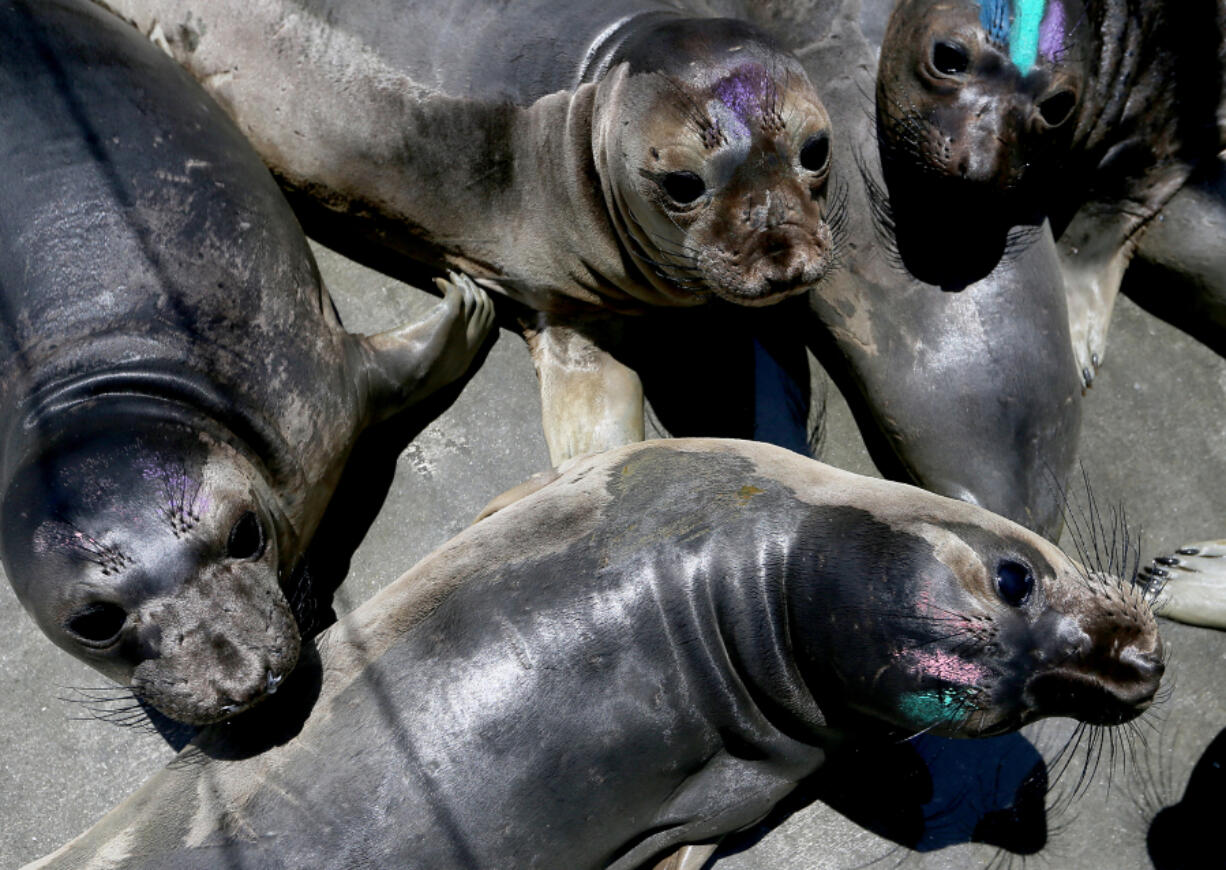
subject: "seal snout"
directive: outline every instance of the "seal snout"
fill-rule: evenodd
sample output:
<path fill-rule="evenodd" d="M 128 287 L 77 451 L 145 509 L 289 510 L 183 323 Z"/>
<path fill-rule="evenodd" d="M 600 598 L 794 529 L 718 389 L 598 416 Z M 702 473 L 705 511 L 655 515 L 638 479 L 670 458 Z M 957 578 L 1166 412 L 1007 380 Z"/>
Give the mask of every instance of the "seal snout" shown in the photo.
<path fill-rule="evenodd" d="M 1048 656 L 1036 649 L 1036 658 L 1050 660 L 1051 667 L 1042 669 L 1029 681 L 1027 692 L 1039 716 L 1065 715 L 1093 724 L 1108 725 L 1120 724 L 1135 718 L 1151 705 L 1160 685 L 1165 668 L 1162 643 L 1151 615 L 1147 620 L 1144 613 L 1129 614 L 1106 609 L 1088 619 L 1074 632 L 1070 632 L 1071 619 L 1065 618 L 1051 635 Z"/>

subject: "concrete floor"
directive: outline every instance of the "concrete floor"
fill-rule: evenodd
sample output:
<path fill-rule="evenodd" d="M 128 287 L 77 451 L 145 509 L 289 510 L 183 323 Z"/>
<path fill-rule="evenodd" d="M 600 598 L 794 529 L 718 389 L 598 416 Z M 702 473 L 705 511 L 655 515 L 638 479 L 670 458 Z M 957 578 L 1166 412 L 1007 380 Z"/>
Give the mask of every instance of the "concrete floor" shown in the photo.
<path fill-rule="evenodd" d="M 1140 868 L 1150 866 L 1145 844 L 1153 814 L 1182 800 L 1193 766 L 1210 771 L 1221 756 L 1203 757 L 1210 742 L 1226 728 L 1226 634 L 1163 623 L 1170 650 L 1170 699 L 1145 717 L 1130 754 L 1118 751 L 1108 786 L 1107 761 L 1084 792 L 1072 795 L 1077 769 L 1066 775 L 1045 795 L 1015 797 L 1020 776 L 1031 769 L 1036 749 L 1051 760 L 1071 729 L 1069 722 L 1052 720 L 1000 741 L 931 741 L 920 748 L 933 770 L 972 767 L 987 772 L 974 780 L 933 780 L 934 800 L 924 804 L 911 849 L 877 836 L 820 801 L 797 810 L 782 823 L 748 833 L 729 844 L 714 865 L 719 870 L 882 867 L 953 868 L 1010 866 L 1020 859 L 995 847 L 968 843 L 975 820 L 997 807 L 997 821 L 1027 815 L 1027 833 L 1015 848 L 1039 853 L 1027 865 L 1062 868 Z M 1184 542 L 1226 534 L 1226 361 L 1124 299 L 1116 309 L 1107 364 L 1084 402 L 1083 462 L 1100 504 L 1125 503 L 1131 520 L 1143 525 L 1145 553 L 1166 552 Z M 6 583 L 0 583 L 0 607 L 9 612 L 0 651 L 0 867 L 13 867 L 44 854 L 82 831 L 172 756 L 161 737 L 142 728 L 122 728 L 91 718 L 83 706 L 65 701 L 78 688 L 102 685 L 103 679 L 48 643 L 19 607 Z M 549 464 L 539 428 L 537 389 L 527 351 L 517 335 L 502 334 L 482 367 L 444 415 L 427 426 L 399 456 L 385 503 L 356 553 L 336 600 L 337 611 L 348 611 L 467 524 L 484 502 Z M 322 270 L 350 330 L 374 331 L 421 315 L 435 300 L 318 248 Z M 845 404 L 831 387 L 823 458 L 837 465 L 874 474 Z M 852 785 L 870 782 L 869 805 L 891 799 L 916 781 L 895 775 L 900 763 L 875 757 L 854 773 L 846 791 L 828 786 L 826 796 L 858 819 L 864 815 L 851 795 Z M 1196 856 L 1194 841 L 1178 840 L 1186 859 L 1169 867 L 1225 866 Z M 1203 818 L 1220 817 L 1223 790 L 1217 788 Z M 1185 818 L 1198 819 L 1190 796 L 1179 808 Z"/>

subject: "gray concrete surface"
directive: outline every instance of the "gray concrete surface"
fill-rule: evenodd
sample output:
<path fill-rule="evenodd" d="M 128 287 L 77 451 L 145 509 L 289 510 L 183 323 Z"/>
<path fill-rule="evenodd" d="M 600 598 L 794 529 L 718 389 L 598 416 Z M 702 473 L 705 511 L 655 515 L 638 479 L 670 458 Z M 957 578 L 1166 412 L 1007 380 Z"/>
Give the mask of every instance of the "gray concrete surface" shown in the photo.
<path fill-rule="evenodd" d="M 1145 553 L 1164 552 L 1186 541 L 1226 534 L 1226 361 L 1124 299 L 1116 310 L 1107 365 L 1087 397 L 1081 456 L 1101 504 L 1126 503 L 1130 518 L 1144 526 Z M 103 685 L 103 679 L 47 642 L 19 607 L 6 582 L 0 584 L 6 631 L 0 641 L 0 867 L 14 867 L 48 852 L 87 827 L 172 756 L 160 737 L 140 727 L 123 728 L 91 717 L 83 706 L 65 700 L 78 688 Z M 526 350 L 518 336 L 503 333 L 483 366 L 449 409 L 400 453 L 386 502 L 355 555 L 335 603 L 339 612 L 350 609 L 463 527 L 487 500 L 547 465 L 535 380 Z M 1075 769 L 1051 790 L 1044 848 L 1026 866 L 1086 869 L 1148 867 L 1145 840 L 1152 813 L 1181 799 L 1190 771 L 1210 741 L 1226 726 L 1226 634 L 1164 623 L 1172 697 L 1144 719 L 1126 767 L 1120 748 L 1109 786 L 1104 768 L 1084 792 L 1069 800 Z M 1020 865 L 1018 859 L 984 844 L 940 846 L 969 836 L 938 809 L 916 851 L 879 838 L 820 802 L 801 809 L 762 837 L 760 831 L 733 844 L 714 866 L 721 870 L 878 867 L 959 868 Z M 326 279 L 351 330 L 375 331 L 420 315 L 435 299 L 317 248 Z M 839 466 L 874 473 L 843 400 L 831 387 L 823 458 Z M 1072 727 L 1054 719 L 1027 729 L 1023 752 L 1032 744 L 1051 759 Z M 979 785 L 962 787 L 955 804 L 979 801 Z M 883 796 L 897 786 L 886 778 L 872 780 Z M 1187 867 L 1214 866 L 1189 857 Z"/>

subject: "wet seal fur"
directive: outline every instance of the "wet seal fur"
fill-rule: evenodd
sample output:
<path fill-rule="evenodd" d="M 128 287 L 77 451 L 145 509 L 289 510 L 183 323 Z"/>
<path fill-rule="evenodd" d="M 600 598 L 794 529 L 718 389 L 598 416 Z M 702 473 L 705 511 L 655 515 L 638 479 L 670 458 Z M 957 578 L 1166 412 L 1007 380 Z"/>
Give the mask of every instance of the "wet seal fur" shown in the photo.
<path fill-rule="evenodd" d="M 1021 213 L 1051 217 L 1068 291 L 1070 325 L 1079 372 L 1088 387 L 1103 358 L 1108 321 L 1124 274 L 1134 254 L 1146 262 L 1150 281 L 1164 285 L 1194 275 L 1202 293 L 1226 300 L 1226 274 L 1215 237 L 1202 232 L 1175 238 L 1146 232 L 1170 209 L 1174 217 L 1219 227 L 1226 218 L 1219 153 L 1226 141 L 1222 123 L 1224 6 L 1214 0 L 1191 0 L 1178 4 L 1119 0 L 900 0 L 893 11 L 882 44 L 876 91 L 882 159 L 900 221 L 909 223 L 919 238 L 915 246 L 937 259 L 965 250 L 968 236 L 996 233 Z"/>
<path fill-rule="evenodd" d="M 383 0 L 270 0 L 256 3 L 188 0 L 108 0 L 105 4 L 163 45 L 225 105 L 295 199 L 313 214 L 308 227 L 363 259 L 361 248 L 465 273 L 528 307 L 523 324 L 540 378 L 546 436 L 554 461 L 644 437 L 642 385 L 624 357 L 635 342 L 624 314 L 698 305 L 716 298 L 748 307 L 768 304 L 812 288 L 836 266 L 838 207 L 829 182 L 831 133 L 826 111 L 800 65 L 761 31 L 739 20 L 695 16 L 679 5 L 653 0 L 625 0 L 582 6 L 546 0 L 509 4 L 477 0 L 391 4 Z"/>
<path fill-rule="evenodd" d="M 751 442 L 679 439 L 635 445 L 570 462 L 554 479 L 464 531 L 319 638 L 317 667 L 298 669 L 275 701 L 223 728 L 213 729 L 89 832 L 32 867 L 214 867 L 326 866 L 635 868 L 687 843 L 706 843 L 757 821 L 851 733 L 877 727 L 971 737 L 1003 733 L 1042 716 L 1066 715 L 1106 725 L 1127 722 L 1149 706 L 1164 667 L 1156 623 L 1140 592 L 1118 579 L 1086 571 L 1038 536 L 982 509 L 896 483 L 857 477 L 772 446 Z"/>
<path fill-rule="evenodd" d="M 289 596 L 304 594 L 297 569 L 358 432 L 366 425 L 425 396 L 465 371 L 493 320 L 490 301 L 472 285 L 449 286 L 445 301 L 423 322 L 371 337 L 348 334 L 341 326 L 298 224 L 272 178 L 229 119 L 189 76 L 128 27 L 84 0 L 3 0 L 0 4 L 0 150 L 6 174 L 0 193 L 0 415 L 0 539 L 5 570 L 22 604 L 54 643 L 132 689 L 137 697 L 180 722 L 209 723 L 240 711 L 276 689 L 297 661 L 300 638 Z"/>

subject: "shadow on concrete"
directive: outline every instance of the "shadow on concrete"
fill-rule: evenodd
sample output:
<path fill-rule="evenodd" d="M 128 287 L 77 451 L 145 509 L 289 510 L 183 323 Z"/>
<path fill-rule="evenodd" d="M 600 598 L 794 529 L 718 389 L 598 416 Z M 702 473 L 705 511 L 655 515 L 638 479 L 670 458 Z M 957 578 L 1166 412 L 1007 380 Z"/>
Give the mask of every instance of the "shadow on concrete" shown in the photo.
<path fill-rule="evenodd" d="M 1150 824 L 1146 842 L 1148 854 L 1155 870 L 1176 870 L 1196 866 L 1210 866 L 1215 855 L 1221 860 L 1221 826 L 1226 802 L 1226 729 L 1222 729 L 1194 766 L 1181 800 L 1160 810 Z"/>
<path fill-rule="evenodd" d="M 717 855 L 724 856 L 748 850 L 792 814 L 818 799 L 860 826 L 911 851 L 930 852 L 963 842 L 987 843 L 1014 854 L 1032 855 L 1044 848 L 1048 839 L 1048 769 L 1040 753 L 1026 738 L 1016 733 L 984 740 L 959 740 L 922 736 L 907 741 L 861 740 L 830 756 L 820 771 L 804 782 L 756 826 L 726 839 Z"/>

